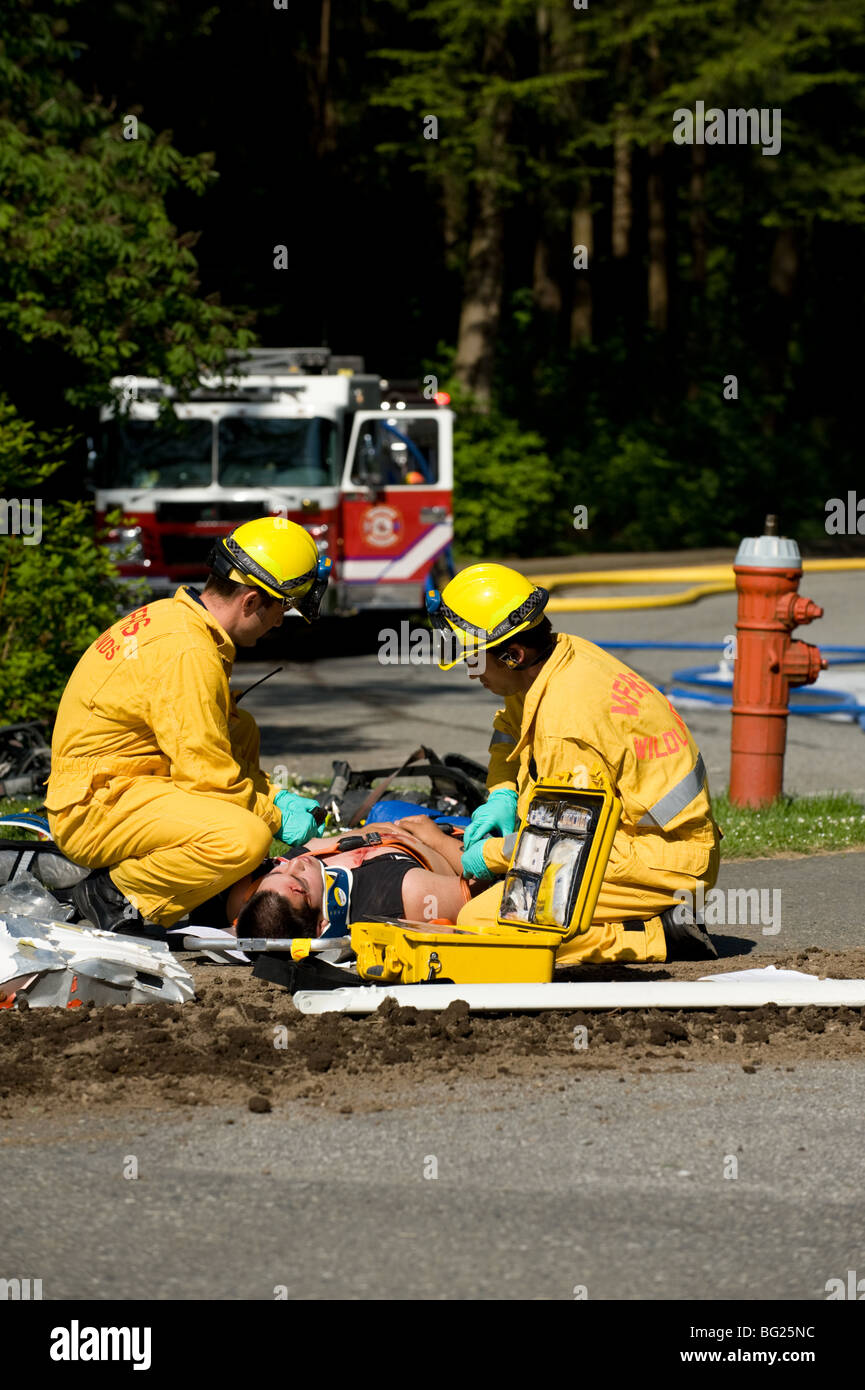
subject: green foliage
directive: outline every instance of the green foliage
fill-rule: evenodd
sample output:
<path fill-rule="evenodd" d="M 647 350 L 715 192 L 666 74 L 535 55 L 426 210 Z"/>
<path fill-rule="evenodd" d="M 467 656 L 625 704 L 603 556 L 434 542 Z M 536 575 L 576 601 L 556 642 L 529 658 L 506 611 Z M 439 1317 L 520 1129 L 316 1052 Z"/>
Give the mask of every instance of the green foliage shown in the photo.
<path fill-rule="evenodd" d="M 65 72 L 75 59 L 76 46 L 65 38 L 66 21 L 19 4 L 2 6 L 5 34 L 0 53 L 0 83 L 6 95 L 0 111 L 0 230 L 4 251 L 0 267 L 0 348 L 20 361 L 44 365 L 46 406 L 59 389 L 68 407 L 82 407 L 103 401 L 108 377 L 135 368 L 169 379 L 178 386 L 191 384 L 202 366 L 220 366 L 229 347 L 248 345 L 252 338 L 235 316 L 212 298 L 199 297 L 193 234 L 180 235 L 169 219 L 165 200 L 180 189 L 202 194 L 214 180 L 213 155 L 185 156 L 172 146 L 170 131 L 158 134 L 141 120 L 134 139 L 131 126 L 98 99 L 86 99 Z M 0 458 L 29 465 L 60 460 L 72 442 L 71 433 L 49 439 L 23 415 L 7 373 L 0 422 Z M 20 380 L 20 397 L 27 398 L 28 376 Z M 61 0 L 61 8 L 73 9 L 78 0 Z"/>
<path fill-rule="evenodd" d="M 556 471 L 539 433 L 521 429 L 517 422 L 496 412 L 481 413 L 472 408 L 470 400 L 460 397 L 450 385 L 458 414 L 454 439 L 455 488 L 454 493 L 455 544 L 462 551 L 475 556 L 536 554 L 550 525 L 551 513 L 556 501 Z"/>
<path fill-rule="evenodd" d="M 246 347 L 252 339 L 235 314 L 199 294 L 193 235 L 180 235 L 169 219 L 166 200 L 180 191 L 203 193 L 215 179 L 212 155 L 185 156 L 172 146 L 170 132 L 157 133 L 141 120 L 134 139 L 124 138 L 124 119 L 98 98 L 86 98 L 68 75 L 80 53 L 59 10 L 75 11 L 79 0 L 56 0 L 52 14 L 0 0 L 0 239 L 0 349 L 5 363 L 0 399 L 0 497 L 34 503 L 44 484 L 69 458 L 83 431 L 79 409 L 105 400 L 108 378 L 135 368 L 167 379 L 181 388 L 194 382 L 201 367 L 220 367 L 228 347 Z M 115 566 L 94 540 L 92 508 L 80 501 L 44 503 L 41 542 L 27 545 L 24 537 L 0 534 L 0 722 L 52 715 L 69 675 L 81 653 L 131 601 L 129 590 L 119 590 Z"/>
<path fill-rule="evenodd" d="M 803 431 L 794 429 L 782 439 L 761 437 L 759 418 L 746 403 L 724 401 L 715 382 L 711 391 L 679 408 L 675 431 L 649 418 L 621 424 L 610 418 L 610 404 L 596 395 L 577 434 L 581 442 L 553 452 L 559 475 L 559 489 L 569 501 L 558 510 L 565 512 L 578 502 L 589 507 L 589 530 L 583 533 L 550 534 L 550 551 L 604 548 L 645 551 L 728 545 L 737 546 L 742 534 L 758 531 L 766 515 L 783 507 L 785 522 L 806 539 L 807 520 L 817 514 L 822 528 L 825 482 L 819 471 L 819 450 Z M 782 492 L 778 479 L 786 480 Z"/>
<path fill-rule="evenodd" d="M 439 139 L 409 145 L 403 126 L 397 143 L 379 147 L 387 162 L 416 149 L 415 167 L 441 186 L 449 267 L 462 274 L 472 225 L 472 185 L 493 179 L 505 222 L 503 292 L 508 308 L 496 337 L 496 406 L 505 437 L 499 474 L 494 447 L 478 459 L 472 426 L 462 443 L 457 526 L 491 541 L 477 511 L 473 474 L 508 495 L 509 439 L 518 430 L 538 433 L 547 462 L 553 460 L 552 502 L 501 540 L 503 551 L 515 552 L 531 532 L 535 554 L 589 548 L 656 548 L 732 544 L 774 510 L 801 537 L 819 542 L 826 491 L 852 485 L 858 458 L 855 438 L 837 422 L 853 382 L 842 344 L 857 332 L 854 309 L 863 292 L 861 236 L 852 237 L 865 220 L 865 168 L 860 135 L 865 114 L 865 0 L 703 0 L 613 0 L 576 15 L 568 7 L 470 0 L 410 6 L 407 0 L 390 0 L 390 10 L 411 15 L 408 43 L 386 50 L 384 79 L 372 100 L 418 119 L 422 111 L 439 116 Z M 780 109 L 782 151 L 769 158 L 757 147 L 708 149 L 698 188 L 705 272 L 695 281 L 694 150 L 672 142 L 673 111 L 711 106 Z M 648 237 L 644 200 L 651 148 L 664 192 L 669 330 L 660 335 L 645 326 Z M 574 274 L 570 264 L 571 214 L 582 196 L 596 213 L 589 272 L 593 312 L 593 344 L 580 352 L 566 346 Z M 627 149 L 628 256 L 611 259 L 608 228 L 615 161 Z M 533 242 L 560 294 L 561 309 L 539 313 L 531 280 Z M 486 112 L 505 100 L 511 113 L 505 154 L 485 144 Z M 589 507 L 590 531 L 573 532 L 569 514 L 578 502 Z M 720 390 L 727 372 L 739 377 L 739 400 L 723 401 Z"/>
<path fill-rule="evenodd" d="M 24 537 L 0 535 L 0 724 L 41 717 L 52 719 L 66 682 L 83 651 L 109 626 L 126 606 L 134 607 L 134 595 L 117 587 L 117 572 L 104 549 L 94 543 L 92 508 L 81 502 L 47 506 L 42 513 L 42 538 L 38 544 L 24 544 Z"/>
<path fill-rule="evenodd" d="M 43 481 L 59 467 L 72 439 L 69 432 L 38 430 L 32 422 L 22 419 L 9 399 L 0 391 L 0 492 L 16 491 L 16 478 L 26 478 L 30 487 Z"/>

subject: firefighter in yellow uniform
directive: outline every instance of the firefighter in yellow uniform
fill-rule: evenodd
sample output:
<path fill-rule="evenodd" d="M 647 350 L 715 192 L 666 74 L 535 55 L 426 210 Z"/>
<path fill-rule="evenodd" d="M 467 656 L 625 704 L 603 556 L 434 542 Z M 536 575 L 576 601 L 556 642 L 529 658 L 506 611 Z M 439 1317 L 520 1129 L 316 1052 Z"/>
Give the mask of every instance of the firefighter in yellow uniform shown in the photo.
<path fill-rule="evenodd" d="M 584 961 L 657 961 L 708 958 L 717 954 L 709 936 L 675 892 L 694 894 L 698 884 L 713 887 L 719 868 L 719 831 L 714 821 L 703 760 L 688 729 L 664 695 L 610 653 L 577 636 L 555 634 L 543 612 L 549 594 L 509 567 L 483 563 L 463 570 L 442 591 L 429 591 L 426 609 L 452 646 L 451 659 L 439 663 L 445 670 L 465 659 L 471 676 L 506 701 L 494 720 L 485 804 L 476 811 L 464 837 L 463 870 L 466 876 L 500 881 L 471 900 L 459 914 L 458 925 L 481 927 L 497 920 L 505 873 L 536 782 L 559 782 L 579 788 L 610 782 L 620 800 L 622 813 L 591 926 L 558 950 L 557 966 Z"/>
<path fill-rule="evenodd" d="M 46 806 L 54 840 L 68 857 L 94 871 L 72 893 L 81 914 L 105 929 L 133 930 L 142 918 L 165 928 L 260 864 L 275 834 L 291 843 L 303 843 L 316 830 L 316 803 L 273 785 L 259 766 L 259 731 L 250 713 L 239 709 L 228 684 L 237 647 L 249 647 L 281 622 L 286 608 L 295 607 L 308 621 L 317 617 L 330 566 L 304 528 L 278 517 L 246 522 L 216 544 L 210 558 L 211 574 L 202 592 L 180 587 L 172 598 L 153 601 L 114 623 L 81 657 L 62 696 L 55 725 Z"/>

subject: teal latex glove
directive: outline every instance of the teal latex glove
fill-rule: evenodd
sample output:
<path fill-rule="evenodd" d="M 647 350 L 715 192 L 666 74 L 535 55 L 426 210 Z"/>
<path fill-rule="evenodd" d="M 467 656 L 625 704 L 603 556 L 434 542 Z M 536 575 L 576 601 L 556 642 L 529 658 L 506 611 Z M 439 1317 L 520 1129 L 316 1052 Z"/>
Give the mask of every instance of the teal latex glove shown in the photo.
<path fill-rule="evenodd" d="M 469 849 L 490 835 L 505 837 L 515 831 L 517 810 L 517 793 L 504 787 L 492 792 L 485 803 L 476 809 L 471 818 L 471 823 L 466 829 L 463 840 L 464 848 Z"/>
<path fill-rule="evenodd" d="M 274 797 L 274 804 L 281 813 L 282 821 L 279 837 L 287 844 L 303 844 L 316 832 L 317 826 L 311 811 L 319 805 L 316 801 L 296 794 L 287 790 L 282 790 Z"/>
<path fill-rule="evenodd" d="M 461 860 L 463 874 L 467 877 L 472 877 L 483 880 L 492 880 L 495 876 L 486 864 L 483 857 L 483 841 L 464 851 Z"/>

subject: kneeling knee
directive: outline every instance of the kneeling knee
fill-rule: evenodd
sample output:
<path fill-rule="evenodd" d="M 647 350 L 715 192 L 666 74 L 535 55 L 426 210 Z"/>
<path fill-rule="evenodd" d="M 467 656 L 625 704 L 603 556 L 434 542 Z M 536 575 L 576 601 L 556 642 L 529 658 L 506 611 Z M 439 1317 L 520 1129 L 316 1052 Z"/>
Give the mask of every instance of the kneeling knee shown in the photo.
<path fill-rule="evenodd" d="M 233 866 L 242 873 L 248 872 L 257 867 L 267 855 L 273 838 L 270 829 L 264 821 L 254 815 L 249 815 L 248 821 L 244 823 L 242 833 L 238 838 L 236 854 L 233 858 Z"/>
<path fill-rule="evenodd" d="M 271 830 L 264 821 L 250 812 L 237 809 L 215 832 L 218 843 L 215 848 L 220 868 L 237 876 L 255 869 L 267 855 L 272 839 Z"/>

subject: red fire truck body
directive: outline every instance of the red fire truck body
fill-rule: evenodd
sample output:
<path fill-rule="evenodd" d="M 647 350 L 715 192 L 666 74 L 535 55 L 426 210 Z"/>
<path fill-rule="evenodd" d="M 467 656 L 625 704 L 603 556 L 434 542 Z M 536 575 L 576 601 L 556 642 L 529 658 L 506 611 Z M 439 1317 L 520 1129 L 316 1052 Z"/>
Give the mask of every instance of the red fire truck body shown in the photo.
<path fill-rule="evenodd" d="M 329 588 L 329 611 L 422 607 L 424 587 L 448 577 L 452 536 L 453 416 L 440 392 L 431 399 L 364 373 L 362 358 L 334 358 L 327 349 L 258 349 L 234 363 L 223 379 L 202 377 L 200 387 L 180 402 L 169 387 L 152 378 L 130 376 L 111 382 L 122 402 L 102 408 L 99 439 L 92 442 L 90 458 L 98 522 L 119 508 L 124 522 L 108 534 L 123 576 L 143 580 L 160 597 L 184 583 L 203 581 L 212 542 L 243 521 L 262 515 L 282 515 L 303 525 L 334 562 L 334 577 Z M 164 400 L 172 399 L 173 413 L 165 414 Z"/>

